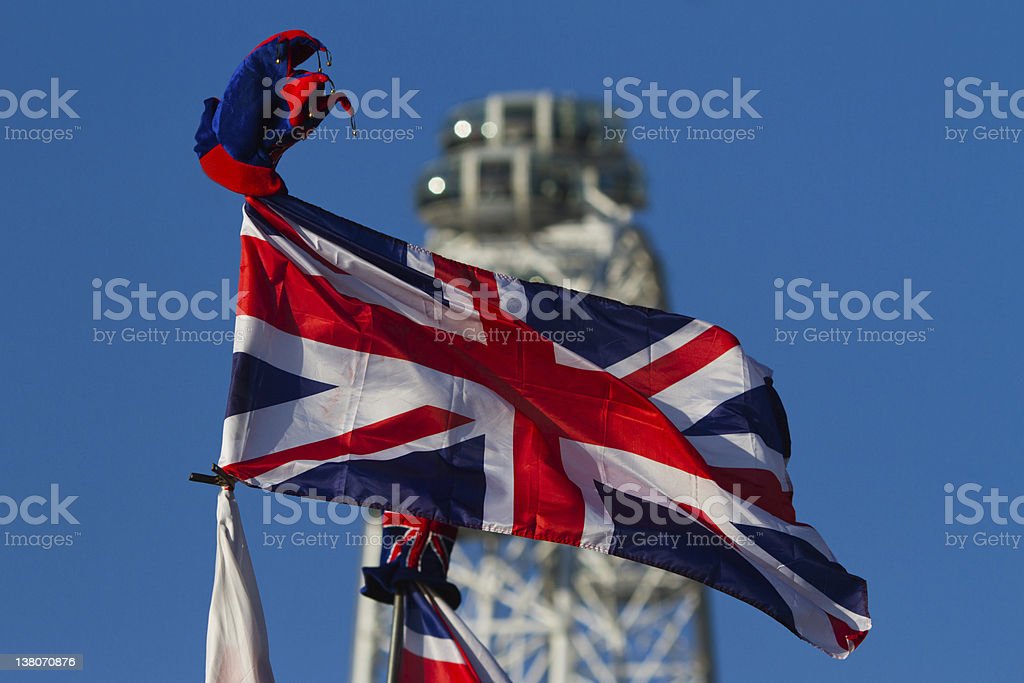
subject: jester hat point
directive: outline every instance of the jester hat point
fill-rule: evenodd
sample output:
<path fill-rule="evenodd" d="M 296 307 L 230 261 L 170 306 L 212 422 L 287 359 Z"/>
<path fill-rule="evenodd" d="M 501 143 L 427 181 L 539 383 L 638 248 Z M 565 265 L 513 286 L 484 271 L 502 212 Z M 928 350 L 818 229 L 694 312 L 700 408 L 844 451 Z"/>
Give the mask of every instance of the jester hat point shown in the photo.
<path fill-rule="evenodd" d="M 221 100 L 208 97 L 196 136 L 195 152 L 205 173 L 214 181 L 232 191 L 251 196 L 267 196 L 287 191 L 275 168 L 283 153 L 295 143 L 303 139 L 321 123 L 334 104 L 339 103 L 351 116 L 353 112 L 348 97 L 334 92 L 333 81 L 322 71 L 323 55 L 327 66 L 331 66 L 331 52 L 319 41 L 300 29 L 275 34 L 258 45 L 242 62 L 233 73 Z M 314 72 L 295 68 L 315 55 L 319 69 Z"/>

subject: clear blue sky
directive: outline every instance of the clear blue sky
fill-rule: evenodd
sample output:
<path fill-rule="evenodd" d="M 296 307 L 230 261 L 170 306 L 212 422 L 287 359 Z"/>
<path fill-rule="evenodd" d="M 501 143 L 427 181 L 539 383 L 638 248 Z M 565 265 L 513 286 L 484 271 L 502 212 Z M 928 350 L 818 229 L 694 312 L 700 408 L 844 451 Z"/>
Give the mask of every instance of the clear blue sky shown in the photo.
<path fill-rule="evenodd" d="M 674 310 L 716 322 L 737 334 L 751 354 L 774 368 L 794 434 L 793 476 L 799 517 L 819 528 L 845 566 L 868 579 L 875 629 L 848 662 L 833 662 L 754 609 L 724 596 L 714 597 L 714 628 L 721 681 L 1020 680 L 1021 547 L 943 547 L 946 532 L 1021 531 L 1021 525 L 945 526 L 943 484 L 975 482 L 1013 496 L 1024 494 L 1019 435 L 1022 368 L 1019 290 L 1024 142 L 944 142 L 945 126 L 1024 126 L 1018 119 L 945 120 L 943 78 L 971 76 L 1024 89 L 1023 11 L 1017 3 L 847 3 L 843 10 L 810 3 L 743 4 L 702 0 L 648 7 L 619 3 L 515 2 L 497 6 L 317 3 L 292 11 L 277 3 L 181 2 L 107 7 L 6 3 L 0 13 L 4 36 L 0 88 L 20 94 L 58 77 L 80 119 L 33 120 L 17 114 L 0 127 L 72 127 L 74 139 L 49 143 L 0 140 L 5 305 L 0 361 L 5 397 L 0 416 L 0 494 L 22 499 L 58 483 L 80 525 L 6 525 L 0 531 L 73 534 L 73 546 L 48 550 L 0 546 L 0 652 L 79 652 L 86 656 L 86 673 L 19 675 L 27 680 L 200 681 L 213 565 L 215 489 L 185 482 L 189 470 L 204 470 L 217 454 L 231 356 L 228 345 L 93 343 L 93 328 L 173 328 L 176 323 L 92 320 L 92 280 L 122 277 L 160 291 L 195 293 L 236 277 L 240 199 L 205 179 L 190 148 L 204 97 L 220 94 L 234 66 L 252 46 L 278 30 L 303 27 L 335 49 L 334 80 L 357 92 L 388 86 L 393 76 L 420 92 L 413 101 L 421 120 L 362 122 L 367 127 L 421 125 L 410 142 L 305 143 L 290 151 L 280 167 L 295 195 L 415 243 L 423 235 L 410 196 L 422 164 L 439 154 L 435 133 L 451 105 L 496 90 L 547 88 L 600 98 L 603 77 L 634 76 L 672 89 L 728 87 L 733 77 L 758 90 L 757 140 L 732 143 L 648 142 L 631 145 L 649 175 L 651 206 L 640 217 L 665 261 Z M 266 608 L 275 667 L 281 681 L 346 680 L 357 582 L 356 549 L 261 549 L 260 492 L 239 492 Z M 780 344 L 774 328 L 830 327 L 820 316 L 801 322 L 774 320 L 773 280 L 799 277 L 872 294 L 912 279 L 934 321 L 872 322 L 875 329 L 925 329 L 927 341 L 910 344 Z M 180 323 L 199 330 L 226 330 L 230 321 Z M 701 118 L 693 125 L 734 125 Z"/>

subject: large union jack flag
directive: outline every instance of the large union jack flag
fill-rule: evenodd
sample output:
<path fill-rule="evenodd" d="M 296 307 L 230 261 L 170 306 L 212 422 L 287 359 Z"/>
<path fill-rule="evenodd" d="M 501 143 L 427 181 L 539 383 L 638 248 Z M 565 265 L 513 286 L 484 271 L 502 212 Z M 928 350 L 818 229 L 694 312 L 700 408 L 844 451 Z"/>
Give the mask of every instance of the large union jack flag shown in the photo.
<path fill-rule="evenodd" d="M 517 279 L 450 261 L 284 195 L 248 200 L 243 211 L 241 268 L 232 378 L 220 466 L 251 486 L 385 507 L 450 524 L 589 548 L 679 573 L 749 602 L 832 656 L 846 657 L 870 629 L 865 582 L 840 566 L 816 530 L 795 520 L 787 467 L 789 430 L 768 369 L 745 354 L 731 333 L 699 320 Z"/>

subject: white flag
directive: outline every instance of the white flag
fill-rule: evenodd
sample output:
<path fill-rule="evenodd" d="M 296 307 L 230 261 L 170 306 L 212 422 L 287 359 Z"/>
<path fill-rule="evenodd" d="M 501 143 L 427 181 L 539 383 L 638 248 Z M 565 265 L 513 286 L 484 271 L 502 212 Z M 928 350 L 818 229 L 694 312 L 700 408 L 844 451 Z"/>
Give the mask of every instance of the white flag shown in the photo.
<path fill-rule="evenodd" d="M 217 513 L 217 542 L 215 579 L 209 615 L 206 654 L 206 683 L 274 683 L 274 678 L 269 661 L 269 647 L 263 610 L 236 501 L 231 491 L 224 489 L 219 495 Z"/>

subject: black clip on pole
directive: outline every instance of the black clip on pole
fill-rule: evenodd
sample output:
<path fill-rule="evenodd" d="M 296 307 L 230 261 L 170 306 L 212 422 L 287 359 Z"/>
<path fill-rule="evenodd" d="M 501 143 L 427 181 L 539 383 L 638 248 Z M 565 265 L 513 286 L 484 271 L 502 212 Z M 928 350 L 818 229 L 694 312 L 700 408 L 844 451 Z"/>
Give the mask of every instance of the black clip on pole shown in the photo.
<path fill-rule="evenodd" d="M 233 489 L 236 479 L 214 463 L 211 468 L 215 475 L 210 475 L 193 472 L 189 474 L 189 481 L 213 485 L 224 488 Z"/>

